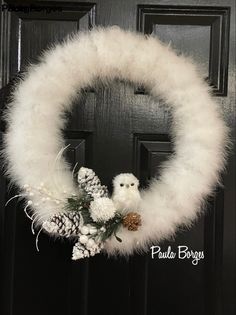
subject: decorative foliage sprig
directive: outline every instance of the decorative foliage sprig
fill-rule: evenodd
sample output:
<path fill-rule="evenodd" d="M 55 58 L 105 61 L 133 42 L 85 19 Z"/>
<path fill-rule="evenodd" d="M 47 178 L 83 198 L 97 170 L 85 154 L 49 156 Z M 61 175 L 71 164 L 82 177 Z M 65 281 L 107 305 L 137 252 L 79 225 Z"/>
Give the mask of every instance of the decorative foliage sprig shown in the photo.
<path fill-rule="evenodd" d="M 74 237 L 77 241 L 73 248 L 72 259 L 75 260 L 87 257 L 93 256 L 101 251 L 106 240 L 113 236 L 115 237 L 118 242 L 122 242 L 121 238 L 117 235 L 119 229 L 122 225 L 131 231 L 136 231 L 141 224 L 141 219 L 139 214 L 133 212 L 126 214 L 122 214 L 118 212 L 114 204 L 113 200 L 108 197 L 108 191 L 106 186 L 102 186 L 100 180 L 92 170 L 85 168 L 81 168 L 78 173 L 78 186 L 82 194 L 69 197 L 66 202 L 63 211 L 60 213 L 55 215 L 43 223 L 43 228 L 49 233 L 69 238 Z"/>
<path fill-rule="evenodd" d="M 95 200 L 85 193 L 84 193 L 82 197 L 78 198 L 79 197 L 74 197 L 68 198 L 65 210 L 71 212 L 78 212 L 83 222 L 83 226 L 90 226 L 94 227 L 97 231 L 92 235 L 103 242 L 110 237 L 114 235 L 119 242 L 123 241 L 116 235 L 117 230 L 121 225 L 123 221 L 124 215 L 114 211 L 114 216 L 108 220 L 98 220 L 96 221 L 92 218 L 93 214 L 90 210 L 91 210 L 90 204 Z M 107 198 L 103 197 L 105 198 L 100 198 L 94 201 L 100 203 L 104 199 L 111 201 L 112 206 L 112 200 Z M 98 209 L 102 212 L 102 208 Z"/>

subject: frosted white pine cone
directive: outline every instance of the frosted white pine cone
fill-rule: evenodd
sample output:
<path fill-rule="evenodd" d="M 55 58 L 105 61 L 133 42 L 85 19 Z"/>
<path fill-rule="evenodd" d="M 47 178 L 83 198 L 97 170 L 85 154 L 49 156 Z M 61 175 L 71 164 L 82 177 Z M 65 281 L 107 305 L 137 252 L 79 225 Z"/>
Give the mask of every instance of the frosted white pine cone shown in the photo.
<path fill-rule="evenodd" d="M 47 220 L 43 222 L 43 227 L 48 233 L 58 235 L 66 237 L 76 236 L 79 234 L 80 224 L 80 216 L 77 212 L 73 211 L 68 212 L 60 213 L 54 215 L 50 218 Z"/>
<path fill-rule="evenodd" d="M 72 253 L 72 260 L 76 260 L 81 259 L 87 257 L 93 256 L 99 253 L 103 247 L 104 246 L 100 243 L 96 243 L 94 240 L 90 239 L 87 243 L 88 244 L 81 244 L 81 242 L 79 241 L 74 245 Z"/>
<path fill-rule="evenodd" d="M 116 210 L 116 209 L 112 200 L 106 197 L 101 197 L 103 198 L 98 198 L 91 202 L 90 205 L 90 214 L 92 218 L 95 222 L 105 222 L 109 220 L 114 217 Z"/>
<path fill-rule="evenodd" d="M 92 169 L 81 167 L 78 172 L 78 176 L 77 179 L 78 183 L 78 187 L 85 191 L 86 193 L 94 198 L 107 197 L 108 197 L 108 190 L 106 186 L 101 184 L 101 181 Z"/>
<path fill-rule="evenodd" d="M 92 244 L 87 243 L 86 246 L 86 247 L 89 252 L 90 256 L 93 256 L 101 252 L 102 247 L 100 243 L 98 244 L 95 242 Z M 90 241 L 92 241 L 91 238 Z"/>
<path fill-rule="evenodd" d="M 85 257 L 84 252 L 85 248 L 82 246 L 81 245 L 78 241 L 73 247 L 72 256 L 72 260 L 76 260 L 81 259 Z"/>

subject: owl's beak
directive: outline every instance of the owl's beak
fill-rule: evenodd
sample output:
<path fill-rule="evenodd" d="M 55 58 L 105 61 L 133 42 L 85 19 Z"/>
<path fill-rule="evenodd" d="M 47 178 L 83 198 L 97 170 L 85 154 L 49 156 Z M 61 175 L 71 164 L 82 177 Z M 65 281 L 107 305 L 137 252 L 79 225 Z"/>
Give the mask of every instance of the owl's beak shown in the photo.
<path fill-rule="evenodd" d="M 126 184 L 126 188 L 129 188 L 129 184 Z"/>

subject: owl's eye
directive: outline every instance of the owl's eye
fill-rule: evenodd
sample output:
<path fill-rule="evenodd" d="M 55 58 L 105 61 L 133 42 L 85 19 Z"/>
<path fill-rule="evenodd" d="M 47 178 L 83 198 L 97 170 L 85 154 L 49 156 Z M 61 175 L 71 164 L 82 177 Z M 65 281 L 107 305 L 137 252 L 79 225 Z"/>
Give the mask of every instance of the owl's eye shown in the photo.
<path fill-rule="evenodd" d="M 125 185 L 122 183 L 119 185 L 122 187 Z"/>
<path fill-rule="evenodd" d="M 131 183 L 131 186 L 134 186 L 134 183 Z"/>

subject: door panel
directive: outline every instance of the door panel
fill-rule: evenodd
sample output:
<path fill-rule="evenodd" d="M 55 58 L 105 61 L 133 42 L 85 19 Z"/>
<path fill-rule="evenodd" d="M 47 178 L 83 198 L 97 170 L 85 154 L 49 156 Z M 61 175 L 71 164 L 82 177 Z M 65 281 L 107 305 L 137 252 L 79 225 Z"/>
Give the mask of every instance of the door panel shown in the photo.
<path fill-rule="evenodd" d="M 41 53 L 52 44 L 60 41 L 69 34 L 77 31 L 78 30 L 85 30 L 91 28 L 95 23 L 95 4 L 91 3 L 84 3 L 82 4 L 70 2 L 64 2 L 60 4 L 50 2 L 44 3 L 39 1 L 30 11 L 30 5 L 23 1 L 21 3 L 22 7 L 17 6 L 17 2 L 9 1 L 8 3 L 14 2 L 13 4 L 9 4 L 9 12 L 7 9 L 3 11 L 3 19 L 6 24 L 2 34 L 3 38 L 5 41 L 4 49 L 5 59 L 10 60 L 6 65 L 7 67 L 3 73 L 6 77 L 3 81 L 4 85 L 8 80 L 12 78 L 30 62 L 35 62 Z M 23 8 L 28 8 L 28 12 L 24 12 Z"/>
<path fill-rule="evenodd" d="M 169 6 L 147 5 L 138 5 L 138 30 L 146 34 L 155 34 L 163 41 L 171 44 L 176 49 L 185 54 L 192 56 L 198 64 L 203 75 L 207 74 L 206 78 L 208 79 L 210 84 L 214 88 L 215 95 L 222 96 L 227 96 L 228 67 L 229 45 L 229 32 L 230 8 L 226 7 L 186 6 Z"/>
<path fill-rule="evenodd" d="M 234 220 L 235 199 L 234 158 L 230 156 L 227 173 L 224 177 L 225 187 L 218 188 L 215 197 L 208 200 L 206 213 L 189 230 L 181 227 L 175 238 L 160 243 L 163 252 L 170 246 L 174 252 L 180 244 L 196 251 L 204 250 L 205 258 L 195 266 L 188 260 L 170 260 L 152 259 L 150 253 L 127 258 L 111 258 L 101 255 L 75 262 L 70 259 L 73 244 L 66 240 L 53 240 L 42 233 L 39 238 L 39 254 L 35 248 L 35 236 L 31 232 L 30 222 L 24 215 L 22 203 L 13 202 L 5 208 L 5 201 L 18 192 L 14 189 L 7 191 L 7 182 L 1 173 L 0 197 L 1 239 L 1 270 L 4 270 L 2 285 L 4 299 L 2 303 L 2 314 L 11 315 L 95 315 L 129 315 L 169 315 L 188 314 L 215 315 L 234 314 L 234 285 L 235 249 L 233 245 L 235 229 Z M 38 1 L 29 12 L 1 10 L 1 44 L 0 67 L 1 71 L 0 110 L 5 108 L 14 80 L 29 62 L 36 62 L 42 51 L 55 42 L 60 42 L 68 33 L 90 29 L 96 25 L 115 25 L 159 37 L 163 41 L 177 49 L 181 53 L 191 56 L 198 63 L 201 74 L 210 84 L 229 125 L 234 127 L 235 109 L 234 47 L 235 39 L 235 5 L 233 0 L 187 1 L 160 1 L 112 0 L 99 0 L 93 3 L 86 1 Z M 160 165 L 173 153 L 173 144 L 170 137 L 171 114 L 164 106 L 162 99 L 151 99 L 144 88 L 116 81 L 104 86 L 97 81 L 92 89 L 88 87 L 75 101 L 72 113 L 68 115 L 68 123 L 64 131 L 65 142 L 70 145 L 66 153 L 66 157 L 72 169 L 77 162 L 77 168 L 83 165 L 93 168 L 104 183 L 112 190 L 111 183 L 113 177 L 120 172 L 132 172 L 139 177 L 142 187 L 146 187 L 150 178 L 160 173 Z M 4 131 L 5 127 L 2 122 L 0 130 Z M 16 5 L 17 1 L 7 1 Z"/>

